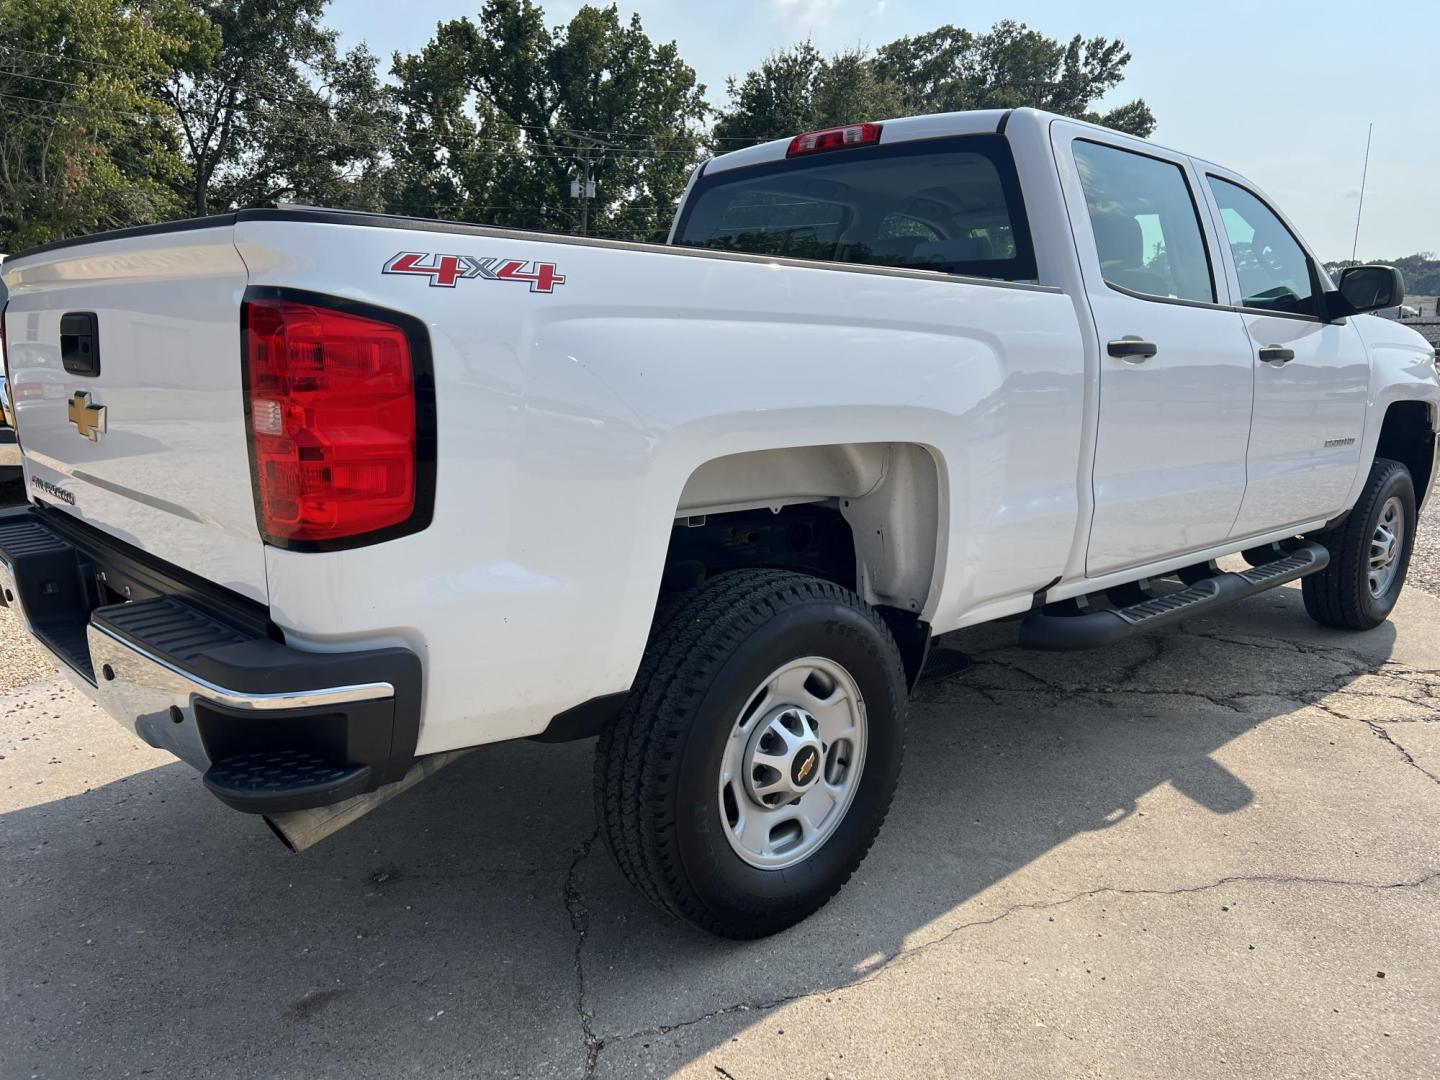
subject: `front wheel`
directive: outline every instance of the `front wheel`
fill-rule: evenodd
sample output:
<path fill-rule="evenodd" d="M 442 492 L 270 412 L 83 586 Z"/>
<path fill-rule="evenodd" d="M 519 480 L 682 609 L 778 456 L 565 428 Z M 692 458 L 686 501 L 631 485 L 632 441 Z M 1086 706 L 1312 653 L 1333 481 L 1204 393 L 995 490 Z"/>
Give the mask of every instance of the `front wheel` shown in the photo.
<path fill-rule="evenodd" d="M 1397 601 L 1405 581 L 1417 527 L 1416 496 L 1408 468 L 1400 462 L 1381 458 L 1375 460 L 1368 481 L 1352 512 L 1340 526 L 1312 538 L 1328 548 L 1331 560 L 1326 569 L 1301 580 L 1307 614 L 1321 624 L 1344 629 L 1367 630 L 1384 623 Z"/>
<path fill-rule="evenodd" d="M 625 876 L 663 909 L 711 933 L 734 938 L 761 938 L 795 924 L 825 904 L 853 874 L 878 834 L 896 787 L 904 745 L 906 682 L 898 649 L 883 620 L 851 591 L 814 577 L 774 570 L 748 570 L 719 575 L 679 600 L 658 619 L 626 707 L 597 749 L 596 798 L 602 833 Z"/>

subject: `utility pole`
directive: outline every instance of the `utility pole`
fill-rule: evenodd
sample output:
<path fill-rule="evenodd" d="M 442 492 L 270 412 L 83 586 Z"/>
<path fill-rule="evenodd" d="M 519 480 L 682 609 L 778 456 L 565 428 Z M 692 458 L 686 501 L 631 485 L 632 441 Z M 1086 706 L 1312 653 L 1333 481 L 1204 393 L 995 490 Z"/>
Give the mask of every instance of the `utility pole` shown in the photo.
<path fill-rule="evenodd" d="M 572 198 L 580 198 L 581 204 L 580 235 L 588 235 L 589 201 L 596 197 L 596 183 L 593 177 L 591 152 L 598 149 L 602 159 L 604 150 L 611 148 L 607 144 L 584 133 L 565 129 L 562 134 L 575 140 L 583 150 L 581 160 L 584 176 L 583 181 L 572 181 L 571 188 Z"/>

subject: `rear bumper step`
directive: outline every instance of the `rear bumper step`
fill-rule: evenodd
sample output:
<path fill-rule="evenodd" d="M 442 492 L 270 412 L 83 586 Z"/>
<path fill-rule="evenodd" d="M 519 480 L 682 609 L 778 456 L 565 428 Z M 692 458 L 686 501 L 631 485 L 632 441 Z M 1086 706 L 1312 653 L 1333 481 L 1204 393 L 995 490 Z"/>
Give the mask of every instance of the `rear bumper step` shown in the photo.
<path fill-rule="evenodd" d="M 1213 572 L 1174 592 L 1154 595 L 1123 607 L 1087 611 L 1085 604 L 1050 605 L 1030 614 L 1021 622 L 1019 642 L 1022 647 L 1052 651 L 1069 651 L 1099 647 L 1196 615 L 1322 570 L 1329 564 L 1329 553 L 1322 545 L 1303 541 L 1276 560 L 1239 572 Z"/>
<path fill-rule="evenodd" d="M 265 625 L 219 594 L 209 601 L 191 582 L 168 581 L 156 567 L 140 568 L 138 554 L 31 507 L 0 514 L 0 602 L 15 610 L 26 628 L 101 707 L 151 745 L 166 749 L 205 773 L 205 786 L 231 807 L 253 813 L 281 813 L 337 803 L 404 777 L 414 761 L 420 712 L 421 664 L 414 652 L 394 647 L 335 653 L 309 653 L 278 642 Z"/>
<path fill-rule="evenodd" d="M 304 750 L 280 749 L 254 751 L 233 755 L 211 764 L 203 778 L 206 787 L 223 802 L 235 809 L 250 811 L 258 802 L 267 815 L 331 805 L 369 790 L 371 769 L 368 765 L 347 765 Z"/>

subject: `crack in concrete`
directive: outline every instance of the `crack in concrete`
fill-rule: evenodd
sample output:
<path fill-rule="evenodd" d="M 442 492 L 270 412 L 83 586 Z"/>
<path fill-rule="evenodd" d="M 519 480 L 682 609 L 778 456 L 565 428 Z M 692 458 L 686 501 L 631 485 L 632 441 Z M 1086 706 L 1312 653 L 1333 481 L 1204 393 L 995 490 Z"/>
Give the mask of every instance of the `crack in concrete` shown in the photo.
<path fill-rule="evenodd" d="M 1440 784 L 1440 778 L 1417 762 L 1409 752 L 1395 740 L 1381 722 L 1361 717 L 1348 716 L 1322 699 L 1309 703 L 1324 713 L 1342 721 L 1363 723 L 1381 740 L 1396 750 L 1404 762 L 1419 771 L 1436 784 Z"/>
<path fill-rule="evenodd" d="M 589 932 L 590 919 L 589 910 L 579 890 L 578 879 L 579 868 L 590 852 L 599 834 L 599 824 L 577 848 L 564 881 L 563 899 L 576 939 L 573 962 L 575 975 L 575 1006 L 581 1029 L 585 1052 L 585 1077 L 593 1076 L 604 1042 L 593 1031 L 593 1014 L 588 1007 L 588 998 L 582 951 Z"/>
<path fill-rule="evenodd" d="M 1160 661 L 1166 654 L 1173 636 L 1164 634 L 1149 635 L 1149 643 L 1154 644 L 1148 655 L 1142 656 L 1129 663 L 1118 674 L 1115 680 L 1123 685 L 1136 679 L 1145 668 Z"/>
<path fill-rule="evenodd" d="M 1344 645 L 1328 645 L 1316 642 L 1307 642 L 1276 638 L 1265 638 L 1246 635 L 1229 636 L 1213 630 L 1197 630 L 1182 622 L 1177 626 L 1178 632 L 1188 636 L 1230 645 L 1307 655 L 1329 660 L 1344 659 L 1355 665 L 1362 667 L 1368 666 L 1362 657 Z"/>
<path fill-rule="evenodd" d="M 1197 630 L 1183 623 L 1170 632 L 1158 634 L 1148 655 L 1129 662 L 1115 677 L 1116 687 L 1065 686 L 999 654 L 1013 650 L 1011 645 L 975 653 L 971 677 L 958 683 L 995 704 L 996 695 L 1011 693 L 1032 694 L 1038 692 L 1068 697 L 1089 696 L 1102 706 L 1109 706 L 1117 695 L 1191 697 L 1244 716 L 1248 712 L 1238 702 L 1261 696 L 1294 703 L 1299 707 L 1312 706 L 1341 721 L 1364 723 L 1377 737 L 1394 748 L 1404 762 L 1440 785 L 1440 778 L 1423 766 L 1382 726 L 1384 721 L 1347 715 L 1326 700 L 1333 697 L 1353 696 L 1375 700 L 1401 701 L 1421 708 L 1440 709 L 1440 671 L 1413 667 L 1391 660 L 1382 660 L 1378 666 L 1340 645 L 1227 636 L 1213 631 Z M 1343 664 L 1346 669 L 1330 676 L 1322 690 L 1298 693 L 1279 690 L 1267 695 L 1241 690 L 1222 695 L 1185 688 L 1166 689 L 1123 685 L 1137 678 L 1150 665 L 1163 658 L 1173 643 L 1182 635 L 1243 648 L 1269 649 Z M 1022 676 L 1035 684 L 1029 687 L 1001 686 L 976 679 L 987 665 Z M 1390 685 L 1403 684 L 1395 693 L 1381 693 L 1349 686 L 1362 676 L 1370 676 Z"/>
<path fill-rule="evenodd" d="M 1164 689 L 1151 687 L 1125 686 L 1064 686 L 1045 679 L 1021 667 L 993 660 L 985 661 L 1029 677 L 1040 683 L 1040 687 L 1018 687 L 970 681 L 957 681 L 957 689 L 963 688 L 980 694 L 993 704 L 997 694 L 1027 694 L 1044 693 L 1069 700 L 1077 696 L 1089 696 L 1104 704 L 1111 698 L 1123 695 L 1158 697 L 1196 698 L 1224 710 L 1244 715 L 1247 711 L 1234 704 L 1234 699 L 1255 695 L 1243 691 L 1221 696 L 1187 688 Z M 926 703 L 946 703 L 948 698 L 926 699 Z M 1286 700 L 1300 700 L 1272 694 Z"/>
<path fill-rule="evenodd" d="M 1031 901 L 1013 905 L 992 916 L 959 924 L 937 937 L 892 954 L 858 977 L 830 986 L 807 990 L 760 1001 L 734 1003 L 676 1022 L 609 1036 L 600 1041 L 601 1046 L 611 1046 L 638 1038 L 660 1036 L 735 1014 L 752 1011 L 767 1012 L 791 1003 L 824 994 L 836 994 L 868 984 L 904 961 L 944 945 L 962 933 L 995 925 L 1018 913 L 1051 911 L 1100 896 L 1139 896 L 1172 897 L 1198 894 L 1234 885 L 1253 884 L 1284 886 L 1293 885 L 1366 889 L 1379 892 L 1423 887 L 1440 879 L 1440 869 L 1409 880 L 1379 883 L 1344 879 L 1290 875 L 1229 875 L 1210 882 L 1167 889 L 1102 886 L 1053 901 Z"/>

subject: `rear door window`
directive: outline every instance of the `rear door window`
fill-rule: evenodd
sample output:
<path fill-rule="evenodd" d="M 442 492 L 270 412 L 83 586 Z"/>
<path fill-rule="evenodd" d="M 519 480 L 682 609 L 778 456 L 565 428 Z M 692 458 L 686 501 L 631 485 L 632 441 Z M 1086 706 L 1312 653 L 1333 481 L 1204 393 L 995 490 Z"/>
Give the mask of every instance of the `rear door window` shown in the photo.
<path fill-rule="evenodd" d="M 1214 303 L 1216 298 L 1210 261 L 1197 207 L 1183 169 L 1177 164 L 1147 155 L 1079 139 L 1072 146 L 1085 196 L 1103 279 L 1109 286 L 1144 297 Z"/>
<path fill-rule="evenodd" d="M 1010 149 L 1001 136 L 967 136 L 842 150 L 700 176 L 690 193 L 676 232 L 676 245 L 803 259 L 911 268 L 1016 281 L 1034 281 L 1036 273 L 1034 256 Z"/>

